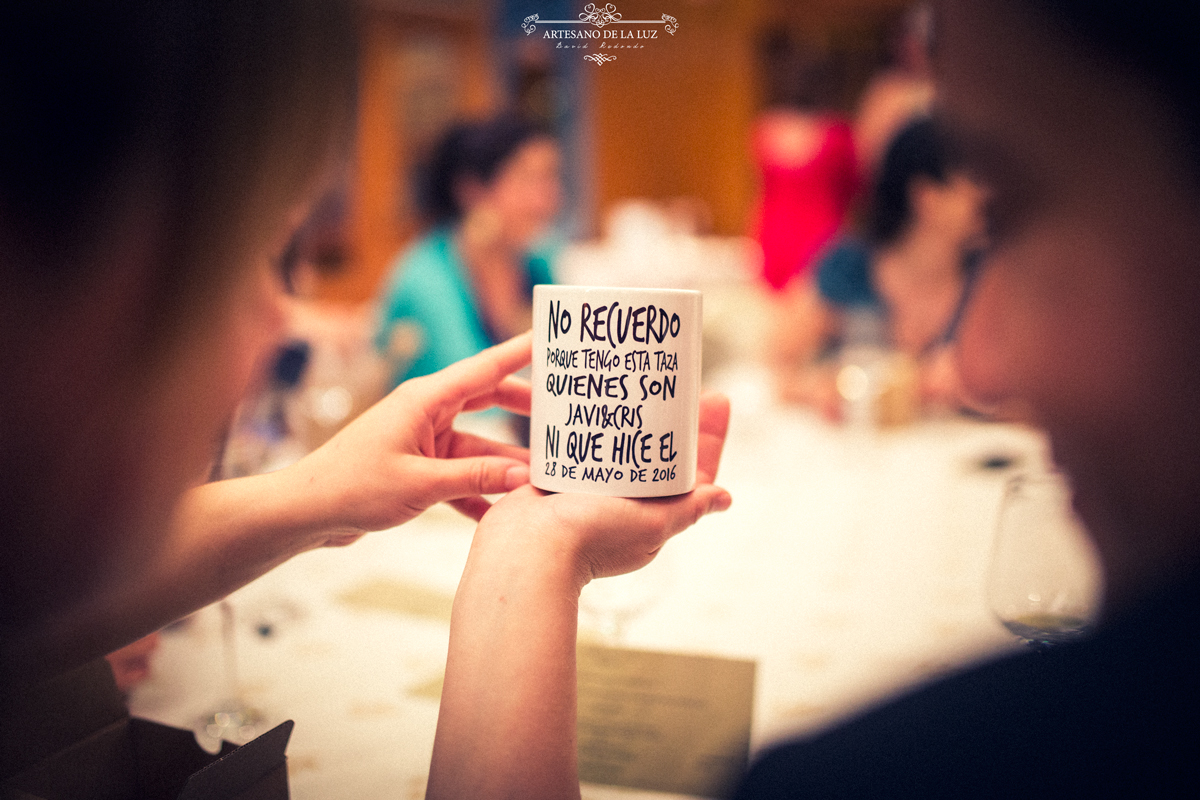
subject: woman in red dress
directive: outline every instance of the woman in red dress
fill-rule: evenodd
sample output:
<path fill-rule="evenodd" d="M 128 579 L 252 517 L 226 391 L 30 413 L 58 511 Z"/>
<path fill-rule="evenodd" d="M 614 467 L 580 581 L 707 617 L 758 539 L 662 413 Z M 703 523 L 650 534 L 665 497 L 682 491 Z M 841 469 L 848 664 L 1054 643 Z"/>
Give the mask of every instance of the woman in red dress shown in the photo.
<path fill-rule="evenodd" d="M 781 290 L 795 277 L 806 273 L 821 248 L 837 233 L 845 219 L 858 187 L 856 159 L 851 125 L 844 119 L 832 113 L 818 114 L 788 108 L 767 112 L 761 119 L 754 134 L 754 149 L 762 186 L 757 218 L 756 236 L 763 250 L 763 277 L 774 290 Z"/>
<path fill-rule="evenodd" d="M 769 106 L 758 120 L 752 138 L 753 155 L 759 170 L 761 184 L 753 231 L 763 250 L 762 277 L 773 290 L 782 290 L 794 277 L 805 274 L 819 251 L 839 230 L 858 189 L 858 170 L 853 133 L 849 120 L 827 110 L 826 97 L 831 86 L 826 60 L 798 45 L 783 32 L 768 37 L 762 47 Z"/>

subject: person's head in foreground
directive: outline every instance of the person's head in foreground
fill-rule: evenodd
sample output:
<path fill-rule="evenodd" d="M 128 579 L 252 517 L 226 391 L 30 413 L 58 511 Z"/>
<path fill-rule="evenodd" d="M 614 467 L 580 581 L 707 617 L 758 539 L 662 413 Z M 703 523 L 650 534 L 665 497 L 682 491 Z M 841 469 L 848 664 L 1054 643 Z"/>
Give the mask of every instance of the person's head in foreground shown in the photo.
<path fill-rule="evenodd" d="M 137 578 L 139 566 L 152 558 L 180 491 L 203 477 L 238 398 L 280 333 L 282 284 L 274 263 L 329 166 L 345 149 L 352 123 L 356 30 L 345 5 L 320 0 L 200 3 L 156 0 L 118 3 L 7 2 L 0 14 L 0 508 L 0 637 L 43 620 L 81 597 Z"/>
<path fill-rule="evenodd" d="M 1001 413 L 1026 419 L 1048 430 L 1054 458 L 1074 483 L 1075 505 L 1100 549 L 1107 580 L 1105 620 L 1091 638 L 1039 652 L 1025 651 L 963 672 L 899 698 L 811 740 L 782 745 L 757 760 L 738 797 L 1191 797 L 1200 781 L 1200 681 L 1200 573 L 1200 419 L 1197 408 L 1200 368 L 1200 177 L 1200 27 L 1190 4 L 1168 0 L 1105 2 L 1090 0 L 946 0 L 938 3 L 934 52 L 942 117 L 973 169 L 991 190 L 991 243 L 960 328 L 958 360 L 966 390 Z"/>
<path fill-rule="evenodd" d="M 944 119 L 992 192 L 991 247 L 961 328 L 960 367 L 966 388 L 979 400 L 1026 414 L 1050 433 L 1054 458 L 1074 482 L 1077 507 L 1099 546 L 1107 569 L 1109 603 L 1113 609 L 1195 569 L 1200 547 L 1200 434 L 1196 389 L 1200 379 L 1200 269 L 1200 88 L 1196 22 L 1183 2 L 1087 2 L 1083 0 L 985 0 L 944 3 L 939 10 L 938 57 Z"/>

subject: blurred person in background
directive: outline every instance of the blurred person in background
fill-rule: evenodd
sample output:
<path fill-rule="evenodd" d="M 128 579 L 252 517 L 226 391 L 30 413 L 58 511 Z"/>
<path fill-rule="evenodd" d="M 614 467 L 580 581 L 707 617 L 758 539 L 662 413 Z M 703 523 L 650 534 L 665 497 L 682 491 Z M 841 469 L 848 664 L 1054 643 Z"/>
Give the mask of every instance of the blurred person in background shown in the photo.
<path fill-rule="evenodd" d="M 854 122 L 854 138 L 862 174 L 866 180 L 871 181 L 881 164 L 889 144 L 908 123 L 931 112 L 935 97 L 935 85 L 931 65 L 931 50 L 933 42 L 933 12 L 929 3 L 922 2 L 905 11 L 891 37 L 889 61 L 869 82 L 859 103 Z"/>
<path fill-rule="evenodd" d="M 792 41 L 784 31 L 770 34 L 762 47 L 768 85 L 768 109 L 757 119 L 752 135 L 752 149 L 759 173 L 760 192 L 755 213 L 754 234 L 763 249 L 762 275 L 767 285 L 777 292 L 794 283 L 802 285 L 817 254 L 841 228 L 858 188 L 858 170 L 850 122 L 830 109 L 831 79 L 829 59 Z"/>
<path fill-rule="evenodd" d="M 432 375 L 406 382 L 305 459 L 270 474 L 202 484 L 246 384 L 274 351 L 284 326 L 279 255 L 316 196 L 331 161 L 346 150 L 353 121 L 357 29 L 348 5 L 324 0 L 132 0 L 122 4 L 11 2 L 0 7 L 0 713 L 0 785 L 49 754 L 28 736 L 36 724 L 65 736 L 89 721 L 45 718 L 45 696 L 74 697 L 80 667 L 226 595 L 301 551 L 350 544 L 369 531 L 396 527 L 444 500 L 480 521 L 456 599 L 439 732 L 441 752 L 469 756 L 465 764 L 445 755 L 432 769 L 431 783 L 452 784 L 478 765 L 501 781 L 536 755 L 558 764 L 574 757 L 572 737 L 532 747 L 526 730 L 573 713 L 564 703 L 547 710 L 540 666 L 573 664 L 578 591 L 591 579 L 648 564 L 667 538 L 731 501 L 713 485 L 729 404 L 711 396 L 702 402 L 700 482 L 691 494 L 651 501 L 544 494 L 528 486 L 528 452 L 452 430 L 457 413 L 497 405 L 528 413 L 530 386 L 509 376 L 530 361 L 530 339 L 520 336 Z M 564 795 L 556 775 L 538 771 L 541 794 Z M 71 782 L 108 797 L 108 784 L 75 773 Z M 508 491 L 494 506 L 482 497 Z"/>
<path fill-rule="evenodd" d="M 821 258 L 814 279 L 779 319 L 774 340 L 777 389 L 783 400 L 814 406 L 830 419 L 840 419 L 843 399 L 837 385 L 837 348 L 848 340 L 850 317 L 876 315 L 882 323 L 881 339 L 916 366 L 914 389 L 924 406 L 957 406 L 963 399 L 953 362 L 952 337 L 969 277 L 985 241 L 984 189 L 970 177 L 937 123 L 927 118 L 909 124 L 889 146 L 873 193 L 867 241 L 847 236 Z"/>
<path fill-rule="evenodd" d="M 433 372 L 530 328 L 533 285 L 553 282 L 548 254 L 536 250 L 559 212 L 561 195 L 559 146 L 541 126 L 507 114 L 487 121 L 456 125 L 443 136 L 421 178 L 420 197 L 434 229 L 399 255 L 382 296 L 376 342 L 381 350 L 398 349 L 394 337 L 416 338 L 407 348 L 415 355 L 394 377 L 394 383 Z"/>

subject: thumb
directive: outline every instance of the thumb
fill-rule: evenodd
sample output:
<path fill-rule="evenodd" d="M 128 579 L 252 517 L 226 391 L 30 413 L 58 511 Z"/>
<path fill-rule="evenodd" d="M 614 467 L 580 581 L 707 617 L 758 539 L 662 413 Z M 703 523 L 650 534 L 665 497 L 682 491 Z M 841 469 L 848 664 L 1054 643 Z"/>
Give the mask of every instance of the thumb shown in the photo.
<path fill-rule="evenodd" d="M 726 511 L 731 506 L 732 498 L 726 490 L 712 484 L 699 484 L 690 495 L 685 496 L 686 502 L 680 504 L 679 512 L 676 518 L 669 527 L 673 535 L 695 524 L 703 517 L 709 514 Z"/>
<path fill-rule="evenodd" d="M 449 459 L 429 459 L 425 467 L 429 504 L 487 494 L 505 493 L 529 482 L 529 469 L 527 464 L 516 460 L 497 456 L 481 456 Z"/>

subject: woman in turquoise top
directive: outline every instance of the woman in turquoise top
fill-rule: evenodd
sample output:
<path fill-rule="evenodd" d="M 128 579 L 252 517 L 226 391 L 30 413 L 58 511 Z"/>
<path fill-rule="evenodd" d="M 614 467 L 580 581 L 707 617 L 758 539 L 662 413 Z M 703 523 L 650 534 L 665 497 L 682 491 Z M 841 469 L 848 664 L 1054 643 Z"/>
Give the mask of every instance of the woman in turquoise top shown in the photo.
<path fill-rule="evenodd" d="M 394 382 L 434 372 L 528 328 L 532 285 L 553 282 L 547 257 L 531 251 L 557 215 L 560 200 L 559 151 L 553 139 L 540 127 L 509 117 L 502 117 L 485 122 L 459 125 L 448 132 L 434 153 L 423 182 L 423 205 L 436 227 L 399 256 L 382 300 L 376 343 L 382 350 L 410 353 L 394 376 Z"/>

